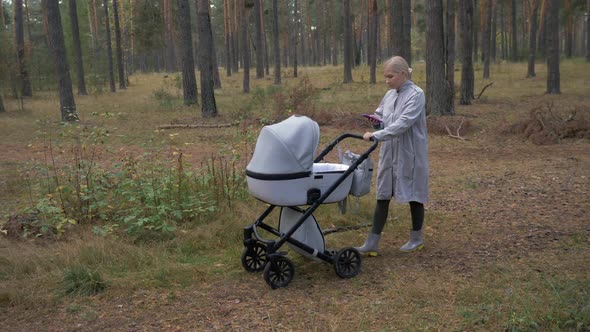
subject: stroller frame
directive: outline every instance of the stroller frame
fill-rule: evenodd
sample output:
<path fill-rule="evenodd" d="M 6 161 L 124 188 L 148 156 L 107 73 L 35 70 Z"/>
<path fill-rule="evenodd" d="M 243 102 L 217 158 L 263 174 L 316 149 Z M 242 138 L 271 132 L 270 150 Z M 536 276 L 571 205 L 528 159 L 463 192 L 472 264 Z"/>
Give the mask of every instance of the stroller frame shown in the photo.
<path fill-rule="evenodd" d="M 288 286 L 294 275 L 294 268 L 292 263 L 286 256 L 286 252 L 277 252 L 284 244 L 288 243 L 325 262 L 333 264 L 337 275 L 342 278 L 352 278 L 360 272 L 361 262 L 361 255 L 354 247 L 347 247 L 337 252 L 330 250 L 320 251 L 291 237 L 326 199 L 361 163 L 367 159 L 376 148 L 378 144 L 377 140 L 371 139 L 372 145 L 329 187 L 327 191 L 313 197 L 313 203 L 305 209 L 295 206 L 288 206 L 302 214 L 295 224 L 286 233 L 282 233 L 271 225 L 264 223 L 264 219 L 272 212 L 277 205 L 270 205 L 253 224 L 244 228 L 244 247 L 241 259 L 243 267 L 249 272 L 255 272 L 264 271 L 264 279 L 270 287 L 274 289 Z M 314 163 L 318 163 L 341 142 L 347 138 L 364 139 L 360 135 L 345 133 L 338 137 L 331 143 L 315 158 Z M 276 236 L 279 240 L 268 240 L 261 237 L 257 231 L 258 227 Z"/>

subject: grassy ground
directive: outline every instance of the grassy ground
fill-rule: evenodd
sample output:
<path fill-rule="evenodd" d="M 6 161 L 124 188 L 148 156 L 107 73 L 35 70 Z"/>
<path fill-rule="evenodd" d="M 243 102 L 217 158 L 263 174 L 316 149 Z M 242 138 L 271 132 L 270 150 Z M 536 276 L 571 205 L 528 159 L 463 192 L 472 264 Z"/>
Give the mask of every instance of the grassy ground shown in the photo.
<path fill-rule="evenodd" d="M 590 65 L 577 59 L 561 63 L 562 95 L 545 96 L 545 65 L 537 65 L 537 78 L 525 79 L 526 64 L 497 64 L 492 67 L 492 81 L 481 80 L 481 70 L 476 69 L 476 95 L 487 83 L 494 82 L 472 106 L 457 106 L 458 120 L 465 119 L 471 128 L 459 138 L 430 134 L 431 194 L 425 221 L 426 248 L 407 256 L 396 249 L 406 241 L 409 225 L 409 208 L 394 203 L 383 236 L 380 257 L 363 259 L 363 270 L 355 279 L 339 279 L 330 265 L 309 261 L 294 253 L 289 254 L 295 265 L 295 278 L 286 289 L 270 290 L 260 274 L 246 273 L 241 266 L 242 228 L 254 222 L 266 207 L 245 194 L 232 202 L 220 201 L 218 210 L 201 219 L 179 225 L 173 236 L 128 236 L 116 230 L 107 236 L 92 235 L 92 223 L 69 228 L 60 240 L 37 239 L 15 240 L 0 236 L 0 320 L 7 331 L 102 330 L 231 330 L 239 331 L 268 330 L 367 331 L 420 330 L 584 330 L 590 328 L 590 229 L 588 225 L 590 160 L 588 139 L 568 138 L 558 144 L 536 145 L 521 135 L 503 134 L 503 128 L 529 118 L 532 109 L 546 110 L 563 120 L 575 112 L 575 119 L 588 118 L 590 97 Z M 6 101 L 9 112 L 0 116 L 0 214 L 4 220 L 32 202 L 38 189 L 27 176 L 36 165 L 66 162 L 80 141 L 92 147 L 99 165 L 106 168 L 133 157 L 146 168 L 160 163 L 174 168 L 179 154 L 196 169 L 205 167 L 217 155 L 236 161 L 236 170 L 245 167 L 261 125 L 292 113 L 307 113 L 321 123 L 322 145 L 344 132 L 363 133 L 367 129 L 357 115 L 374 110 L 385 90 L 384 84 L 369 85 L 367 67 L 354 70 L 354 84 L 340 84 L 341 68 L 324 68 L 299 71 L 319 93 L 313 100 L 304 100 L 309 94 L 300 79 L 284 78 L 283 98 L 277 96 L 271 80 L 252 80 L 252 93 L 244 96 L 240 89 L 241 77 L 224 78 L 223 89 L 216 92 L 220 119 L 202 120 L 197 107 L 182 107 L 172 75 L 133 75 L 129 89 L 112 94 L 97 91 L 76 101 L 82 122 L 77 126 L 63 128 L 59 121 L 56 95 L 38 93 L 20 109 L 14 101 Z M 359 209 L 341 216 L 335 205 L 323 205 L 315 214 L 322 228 L 363 224 L 370 220 L 374 199 L 372 194 L 359 199 Z M 62 295 L 75 269 L 98 273 L 107 289 L 96 295 Z M 337 248 L 361 244 L 367 228 L 327 235 L 327 246 Z M 195 122 L 203 124 L 230 123 L 242 118 L 241 125 L 219 128 L 157 130 L 161 124 Z M 415 64 L 414 81 L 424 87 L 424 64 Z M 344 147 L 362 151 L 366 145 L 345 143 Z M 88 139 L 87 131 L 103 134 Z"/>

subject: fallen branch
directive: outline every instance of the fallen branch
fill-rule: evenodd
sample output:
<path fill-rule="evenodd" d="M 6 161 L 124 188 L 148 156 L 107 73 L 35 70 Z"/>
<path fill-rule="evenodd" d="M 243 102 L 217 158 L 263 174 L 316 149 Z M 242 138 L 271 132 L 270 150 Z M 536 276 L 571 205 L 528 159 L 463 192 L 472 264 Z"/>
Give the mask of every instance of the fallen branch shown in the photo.
<path fill-rule="evenodd" d="M 449 137 L 462 140 L 468 140 L 465 138 L 460 136 L 460 130 L 464 122 L 465 119 L 464 116 L 456 131 L 458 133 L 455 135 L 452 134 L 448 126 L 446 125 L 445 124 L 445 128 L 447 132 Z"/>
<path fill-rule="evenodd" d="M 486 89 L 490 86 L 494 84 L 494 82 L 492 82 L 490 83 L 483 87 L 483 88 L 479 94 L 476 99 L 480 99 L 480 98 L 483 94 Z"/>
<path fill-rule="evenodd" d="M 166 125 L 158 126 L 157 129 L 169 129 L 188 128 L 186 129 L 193 128 L 218 128 L 234 126 L 239 124 L 239 122 L 232 122 L 234 123 L 213 124 L 178 124 Z"/>
<path fill-rule="evenodd" d="M 367 227 L 372 225 L 372 223 L 365 223 L 363 224 L 350 226 L 334 227 L 322 230 L 323 234 L 326 235 L 331 233 L 342 232 L 346 231 L 355 230 Z"/>

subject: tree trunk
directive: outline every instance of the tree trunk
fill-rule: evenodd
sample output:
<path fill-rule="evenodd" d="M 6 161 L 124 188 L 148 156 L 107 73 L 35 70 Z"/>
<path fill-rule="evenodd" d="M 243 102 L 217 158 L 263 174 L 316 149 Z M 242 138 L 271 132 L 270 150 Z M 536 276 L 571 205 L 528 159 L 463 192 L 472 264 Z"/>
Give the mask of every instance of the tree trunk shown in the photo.
<path fill-rule="evenodd" d="M 368 54 L 368 58 L 370 69 L 370 84 L 376 84 L 376 63 L 377 41 L 377 28 L 378 30 L 377 19 L 378 7 L 377 0 L 369 0 L 369 33 Z"/>
<path fill-rule="evenodd" d="M 2 113 L 6 112 L 6 110 L 4 104 L 1 89 L 0 92 L 0 113 Z"/>
<path fill-rule="evenodd" d="M 590 62 L 590 18 L 589 16 L 586 20 L 586 61 L 589 62 Z M 590 13 L 590 0 L 587 0 L 587 7 L 586 12 L 589 13 Z"/>
<path fill-rule="evenodd" d="M 198 104 L 197 87 L 195 69 L 195 65 L 193 56 L 192 39 L 192 33 L 190 12 L 190 8 L 188 0 L 178 0 L 178 16 L 180 32 L 179 40 L 180 42 L 181 60 L 182 72 L 183 98 L 185 106 L 186 105 Z"/>
<path fill-rule="evenodd" d="M 103 0 L 104 12 L 105 16 L 106 36 L 108 64 L 109 75 L 110 81 L 110 91 L 115 92 L 116 90 L 115 85 L 114 70 L 112 50 L 111 39 L 110 21 L 108 11 L 108 4 L 107 0 Z"/>
<path fill-rule="evenodd" d="M 240 6 L 243 0 L 234 0 L 234 29 L 233 38 L 234 50 L 233 54 L 234 58 L 233 62 L 234 70 L 237 73 L 239 69 L 239 63 L 241 52 L 240 54 L 241 33 L 243 25 L 242 24 L 242 17 L 239 13 Z"/>
<path fill-rule="evenodd" d="M 549 94 L 560 94 L 560 79 L 559 56 L 559 0 L 545 0 L 548 1 L 547 16 L 547 88 L 546 92 Z"/>
<path fill-rule="evenodd" d="M 263 60 L 264 54 L 262 35 L 262 30 L 261 7 L 261 0 L 254 0 L 254 7 L 255 29 L 255 43 L 256 51 L 255 49 L 256 59 L 256 78 L 259 79 L 264 77 L 264 64 Z"/>
<path fill-rule="evenodd" d="M 472 41 L 473 49 L 473 61 L 476 62 L 478 61 L 479 41 L 480 29 L 477 28 L 480 27 L 480 16 L 478 8 L 480 8 L 480 3 L 478 3 L 478 0 L 473 0 L 474 11 L 473 14 L 473 26 L 472 33 L 473 43 Z"/>
<path fill-rule="evenodd" d="M 343 0 L 343 6 L 344 28 L 344 66 L 344 74 L 343 83 L 349 83 L 353 81 L 352 74 L 352 37 L 353 39 L 352 32 L 351 19 L 350 0 Z"/>
<path fill-rule="evenodd" d="M 287 1 L 280 1 L 285 4 L 285 9 L 284 7 L 282 11 L 280 6 L 278 10 L 280 15 L 280 19 L 282 23 L 282 31 L 280 25 L 280 33 L 282 41 L 282 48 L 283 52 L 282 57 L 282 62 L 284 67 L 288 69 L 289 63 L 289 45 L 288 38 L 290 29 L 288 25 L 287 14 L 289 10 L 288 6 L 289 2 Z M 281 49 L 280 45 L 279 48 Z"/>
<path fill-rule="evenodd" d="M 243 11 L 240 16 L 241 28 L 241 45 L 242 47 L 241 52 L 243 59 L 242 63 L 243 71 L 243 93 L 249 93 L 250 91 L 250 42 L 248 38 L 248 21 L 249 9 L 245 7 L 246 1 L 244 0 L 237 0 L 240 2 L 242 10 Z"/>
<path fill-rule="evenodd" d="M 402 0 L 402 16 L 403 20 L 402 27 L 402 56 L 407 62 L 410 67 L 412 62 L 411 37 L 411 0 Z"/>
<path fill-rule="evenodd" d="M 331 2 L 332 13 L 331 17 L 332 35 L 332 65 L 337 67 L 338 63 L 338 54 L 339 54 L 337 45 L 336 24 L 337 17 L 341 17 L 336 12 L 334 0 L 330 0 Z"/>
<path fill-rule="evenodd" d="M 21 95 L 25 97 L 32 97 L 32 89 L 25 58 L 26 56 L 24 40 L 23 10 L 23 5 L 22 0 L 13 0 L 14 10 L 14 25 L 15 39 L 16 53 L 18 65 L 20 89 Z"/>
<path fill-rule="evenodd" d="M 223 10 L 224 12 L 224 31 L 225 53 L 225 58 L 226 76 L 230 78 L 232 71 L 232 53 L 231 49 L 232 41 L 231 43 L 232 37 L 231 38 L 232 31 L 230 27 L 231 25 L 231 9 L 229 0 L 224 0 Z"/>
<path fill-rule="evenodd" d="M 213 61 L 213 40 L 209 10 L 210 9 L 209 0 L 198 0 L 197 12 L 199 28 L 199 38 L 200 50 L 199 54 L 201 66 L 201 95 L 202 117 L 215 117 L 218 115 L 216 106 L 216 102 L 214 92 Z"/>
<path fill-rule="evenodd" d="M 482 55 L 484 64 L 483 73 L 483 79 L 490 79 L 490 53 L 491 35 L 492 13 L 492 0 L 486 0 L 485 19 L 484 21 L 485 23 L 484 29 L 481 40 L 482 40 Z"/>
<path fill-rule="evenodd" d="M 566 17 L 565 18 L 565 48 L 564 52 L 566 58 L 572 58 L 573 42 L 573 18 L 571 4 L 570 0 L 564 0 L 564 9 Z"/>
<path fill-rule="evenodd" d="M 69 0 L 69 12 L 72 35 L 73 42 L 74 62 L 76 67 L 78 88 L 78 95 L 87 95 L 84 73 L 83 61 L 80 38 L 77 9 L 76 0 Z"/>
<path fill-rule="evenodd" d="M 281 84 L 281 61 L 279 43 L 279 33 L 278 10 L 278 0 L 272 0 L 272 31 L 273 45 L 274 67 L 274 84 L 278 85 Z"/>
<path fill-rule="evenodd" d="M 123 58 L 122 46 L 121 39 L 121 33 L 120 29 L 118 7 L 117 0 L 113 0 L 113 15 L 115 30 L 116 52 L 119 83 L 119 89 L 126 89 L 125 74 Z"/>
<path fill-rule="evenodd" d="M 491 33 L 491 37 L 490 52 L 491 61 L 495 62 L 496 61 L 497 41 L 496 43 L 497 25 L 497 5 L 496 7 L 497 0 L 494 0 L 493 3 L 492 29 Z"/>
<path fill-rule="evenodd" d="M 403 56 L 403 14 L 403 9 L 402 1 L 398 0 L 392 0 L 392 4 L 391 8 L 392 14 L 391 23 L 392 21 L 391 34 L 392 56 Z"/>
<path fill-rule="evenodd" d="M 79 120 L 76 108 L 74 97 L 72 90 L 72 85 L 67 58 L 67 54 L 65 46 L 64 37 L 58 0 L 44 0 L 43 3 L 45 11 L 45 21 L 47 25 L 48 33 L 48 39 L 55 66 L 59 89 L 61 117 L 62 121 L 75 121 Z"/>
<path fill-rule="evenodd" d="M 449 84 L 449 87 L 451 91 L 451 97 L 454 98 L 455 88 L 454 84 L 455 57 L 456 52 L 455 49 L 456 37 L 455 28 L 455 24 L 456 0 L 447 0 L 447 8 L 446 15 L 447 19 L 446 26 L 446 71 L 446 78 Z"/>
<path fill-rule="evenodd" d="M 461 72 L 461 92 L 460 105 L 470 105 L 472 100 L 474 97 L 474 71 L 472 57 L 472 48 L 473 15 L 474 9 L 472 0 L 459 0 L 460 5 L 459 12 L 459 26 L 461 45 L 462 71 Z"/>
<path fill-rule="evenodd" d="M 174 37 L 174 22 L 173 5 L 172 0 L 164 0 L 163 11 L 164 9 L 164 24 L 165 46 L 165 55 L 164 59 L 165 61 L 166 71 L 170 73 L 177 71 L 176 57 Z"/>
<path fill-rule="evenodd" d="M 529 32 L 529 42 L 528 61 L 528 65 L 527 78 L 534 77 L 536 76 L 535 69 L 536 47 L 537 22 L 538 0 L 531 0 L 531 14 L 529 20 L 530 27 Z"/>
<path fill-rule="evenodd" d="M 216 48 L 215 43 L 213 37 L 212 25 L 210 23 L 211 37 L 211 53 L 212 69 L 214 84 L 214 89 L 221 89 L 221 81 L 219 73 L 219 68 L 217 60 Z M 209 14 L 208 16 L 210 21 L 211 14 L 210 13 L 210 5 L 209 8 Z"/>
<path fill-rule="evenodd" d="M 511 0 L 511 7 L 512 5 L 511 14 L 511 30 L 512 34 L 511 47 L 511 58 L 513 62 L 517 62 L 518 60 L 517 34 L 516 5 L 516 0 Z"/>
<path fill-rule="evenodd" d="M 451 89 L 446 79 L 445 56 L 445 44 L 443 14 L 443 5 L 442 0 L 430 0 L 426 2 L 426 47 L 429 51 L 425 55 L 427 84 L 426 89 L 426 113 L 437 115 L 450 115 L 453 113 Z"/>
<path fill-rule="evenodd" d="M 294 10 L 293 12 L 294 16 L 293 25 L 293 29 L 295 33 L 293 33 L 293 73 L 294 77 L 298 77 L 298 52 L 297 52 L 299 36 L 298 31 L 300 31 L 299 15 L 298 10 L 298 0 L 294 0 Z"/>

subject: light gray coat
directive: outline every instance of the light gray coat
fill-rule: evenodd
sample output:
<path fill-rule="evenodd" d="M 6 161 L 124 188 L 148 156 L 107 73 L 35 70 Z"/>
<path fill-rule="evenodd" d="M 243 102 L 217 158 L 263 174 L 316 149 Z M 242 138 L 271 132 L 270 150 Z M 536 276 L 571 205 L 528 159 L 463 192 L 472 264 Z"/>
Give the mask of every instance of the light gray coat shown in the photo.
<path fill-rule="evenodd" d="M 425 108 L 425 98 L 423 90 L 408 79 L 398 90 L 392 89 L 387 92 L 376 111 L 375 114 L 383 120 L 381 129 L 373 133 L 374 137 L 381 142 L 377 179 L 377 199 L 381 200 L 395 198 L 396 202 L 403 203 L 414 201 L 424 203 L 428 202 L 428 182 L 429 174 L 428 151 L 428 141 Z"/>

